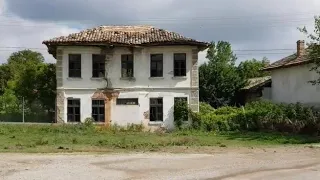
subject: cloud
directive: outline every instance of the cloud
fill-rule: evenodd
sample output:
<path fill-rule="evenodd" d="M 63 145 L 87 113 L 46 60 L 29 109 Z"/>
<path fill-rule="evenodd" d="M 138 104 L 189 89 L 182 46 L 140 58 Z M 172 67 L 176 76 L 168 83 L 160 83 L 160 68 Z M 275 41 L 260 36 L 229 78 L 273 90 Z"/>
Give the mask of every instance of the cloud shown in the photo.
<path fill-rule="evenodd" d="M 39 43 L 48 37 L 65 34 L 84 28 L 91 27 L 102 24 L 106 25 L 115 24 L 121 25 L 128 24 L 149 24 L 166 29 L 174 31 L 199 40 L 210 41 L 216 41 L 220 40 L 229 41 L 235 50 L 252 49 L 295 49 L 295 42 L 299 39 L 304 38 L 296 28 L 305 25 L 311 28 L 313 21 L 313 16 L 319 12 L 320 4 L 320 0 L 270 0 L 266 1 L 260 0 L 196 0 L 137 0 L 133 1 L 125 0 L 56 0 L 52 1 L 34 0 L 6 0 L 6 8 L 4 13 L 9 15 L 8 20 L 12 25 L 13 17 L 18 19 L 19 23 L 31 23 L 33 28 L 27 29 L 23 26 L 14 28 L 7 26 L 0 31 L 0 35 L 5 34 L 5 41 L 14 44 L 21 44 L 40 47 Z M 293 52 L 295 50 L 285 50 L 287 51 L 251 52 L 235 51 L 240 60 L 251 58 L 261 58 L 266 55 L 272 61 L 276 60 Z M 201 61 L 205 60 L 205 51 L 199 55 Z M 0 21 L 0 26 L 2 21 L 1 16 Z M 41 27 L 36 28 L 36 25 Z"/>
<path fill-rule="evenodd" d="M 19 50 L 23 50 L 25 48 L 15 48 L 18 47 L 27 47 L 31 49 L 39 52 L 43 54 L 47 62 L 55 62 L 54 58 L 46 52 L 46 46 L 42 45 L 42 40 L 50 38 L 56 36 L 62 35 L 66 35 L 73 32 L 77 32 L 79 30 L 70 27 L 61 25 L 57 25 L 53 23 L 43 22 L 38 22 L 29 20 L 25 20 L 19 17 L 13 16 L 6 16 L 3 12 L 5 8 L 3 1 L 0 1 L 0 26 L 3 26 L 0 29 L 0 37 L 2 37 L 0 43 L 0 63 L 6 62 L 11 53 Z"/>

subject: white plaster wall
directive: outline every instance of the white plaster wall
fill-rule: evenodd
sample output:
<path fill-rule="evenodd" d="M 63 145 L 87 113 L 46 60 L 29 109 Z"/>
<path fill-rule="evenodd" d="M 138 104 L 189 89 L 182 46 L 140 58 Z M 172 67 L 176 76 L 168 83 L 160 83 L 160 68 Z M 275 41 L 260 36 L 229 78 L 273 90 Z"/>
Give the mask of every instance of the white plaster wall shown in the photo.
<path fill-rule="evenodd" d="M 113 103 L 112 110 L 112 115 L 111 119 L 113 124 L 116 124 L 125 126 L 130 123 L 139 124 L 143 124 L 147 126 L 160 126 L 172 129 L 174 128 L 174 118 L 173 114 L 174 102 L 174 97 L 188 97 L 188 104 L 190 98 L 191 92 L 187 90 L 177 90 L 179 91 L 169 90 L 171 91 L 165 90 L 167 91 L 151 91 L 129 92 L 124 92 L 120 93 L 119 98 L 139 98 L 139 105 L 129 105 L 125 106 L 121 105 L 116 105 L 116 102 Z M 162 96 L 163 100 L 163 122 L 150 122 L 149 119 L 145 118 L 144 113 L 149 113 L 149 98 L 157 98 Z"/>
<path fill-rule="evenodd" d="M 125 126 L 129 124 L 143 124 L 149 126 L 161 126 L 166 127 L 170 129 L 174 128 L 173 108 L 174 104 L 174 97 L 188 97 L 188 104 L 190 101 L 191 90 L 166 90 L 160 91 L 138 91 L 124 92 L 120 92 L 119 98 L 138 98 L 139 105 L 116 105 L 116 101 L 113 101 L 111 108 L 111 118 L 112 124 L 116 124 L 118 125 Z M 92 98 L 91 98 L 95 91 L 96 90 L 65 90 L 65 105 L 66 109 L 64 117 L 66 123 L 67 121 L 67 98 L 79 98 L 81 105 L 81 122 L 83 122 L 87 117 L 91 117 Z M 149 120 L 145 118 L 144 113 L 149 111 L 149 98 L 157 98 L 162 96 L 163 100 L 163 122 L 149 122 Z"/>
<path fill-rule="evenodd" d="M 134 73 L 135 81 L 121 80 L 121 54 L 129 54 L 132 52 L 127 48 L 115 48 L 113 56 L 109 63 L 108 76 L 112 83 L 112 87 L 117 88 L 124 88 L 151 87 L 155 88 L 159 87 L 163 88 L 186 87 L 190 87 L 191 81 L 192 53 L 192 46 L 166 46 L 162 47 L 149 47 L 134 51 Z M 101 88 L 106 86 L 106 82 L 101 79 L 92 79 L 92 54 L 96 53 L 100 54 L 100 49 L 96 47 L 58 47 L 63 50 L 63 88 L 68 89 L 72 88 L 73 89 L 79 88 L 84 89 L 92 89 Z M 68 54 L 72 53 L 82 54 L 82 78 L 68 78 Z M 187 57 L 187 72 L 186 77 L 174 78 L 173 73 L 173 53 L 186 53 Z M 163 53 L 163 78 L 150 78 L 150 53 Z"/>
<path fill-rule="evenodd" d="M 81 122 L 84 122 L 86 118 L 91 117 L 92 105 L 92 97 L 95 92 L 95 90 L 65 90 L 64 94 L 65 98 L 64 102 L 65 112 L 64 116 L 64 120 L 67 124 L 67 104 L 68 98 L 75 98 L 80 99 L 80 106 Z"/>
<path fill-rule="evenodd" d="M 264 87 L 262 91 L 262 98 L 267 100 L 271 100 L 272 96 L 272 89 L 269 87 Z"/>
<path fill-rule="evenodd" d="M 313 85 L 307 82 L 318 78 L 320 76 L 313 71 L 309 71 L 313 64 L 307 64 L 309 65 L 304 65 L 287 68 L 272 71 L 271 75 L 272 77 L 272 100 L 276 102 L 293 103 L 300 102 L 305 104 L 316 105 L 320 104 L 320 85 Z"/>

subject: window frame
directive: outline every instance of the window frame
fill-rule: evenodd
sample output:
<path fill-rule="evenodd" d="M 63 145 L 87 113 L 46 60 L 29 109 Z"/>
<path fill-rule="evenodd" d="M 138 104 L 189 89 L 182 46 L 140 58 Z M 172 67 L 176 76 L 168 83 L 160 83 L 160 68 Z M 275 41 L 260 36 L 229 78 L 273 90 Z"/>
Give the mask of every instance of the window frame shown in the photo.
<path fill-rule="evenodd" d="M 150 54 L 150 77 L 163 77 L 163 54 L 159 53 L 154 53 L 156 54 Z M 161 56 L 161 59 L 153 59 L 153 57 L 155 58 L 157 56 Z M 156 63 L 156 68 L 154 69 L 153 68 L 152 64 L 155 63 Z M 161 69 L 157 67 L 160 66 L 161 63 Z M 153 73 L 155 70 L 156 74 L 153 74 Z"/>
<path fill-rule="evenodd" d="M 149 101 L 149 121 L 152 122 L 163 122 L 164 118 L 162 117 L 164 117 L 163 106 L 163 98 L 161 97 L 157 97 L 159 98 L 150 98 Z M 152 113 L 153 115 L 152 108 L 155 108 L 156 110 L 156 116 L 154 120 L 152 117 Z M 156 101 L 158 103 L 152 103 L 152 101 Z M 161 104 L 159 104 L 159 100 L 161 100 Z M 160 112 L 159 113 L 159 108 L 162 111 Z"/>
<path fill-rule="evenodd" d="M 91 116 L 94 120 L 94 122 L 101 123 L 101 122 L 105 122 L 105 100 L 103 99 L 92 99 L 91 104 L 92 102 L 91 115 Z M 98 113 L 94 114 L 94 110 L 92 109 L 97 108 L 97 112 Z M 95 104 L 94 101 L 98 101 L 100 103 Z M 100 108 L 103 108 L 102 113 L 100 112 Z M 97 116 L 97 119 L 94 118 L 94 116 Z M 101 119 L 99 118 L 104 117 Z"/>
<path fill-rule="evenodd" d="M 82 64 L 81 66 L 82 60 L 82 55 L 80 54 L 68 54 L 68 77 L 71 78 L 81 78 L 82 74 Z M 71 63 L 78 64 L 79 67 L 77 68 L 72 68 L 71 70 Z M 76 57 L 77 55 L 77 59 Z M 73 66 L 75 66 L 74 64 Z"/>
<path fill-rule="evenodd" d="M 139 98 L 117 98 L 116 101 L 116 105 L 124 106 L 127 105 L 131 106 L 138 105 L 139 105 Z M 131 99 L 133 103 L 134 101 L 134 104 L 129 104 L 125 103 L 127 104 L 121 103 L 119 102 L 124 101 L 130 101 Z"/>
<path fill-rule="evenodd" d="M 79 98 L 68 98 L 67 101 L 67 122 L 76 123 L 81 122 L 81 99 Z M 73 113 L 69 113 L 69 108 L 72 108 Z M 76 113 L 76 108 L 79 108 L 79 114 Z M 72 116 L 72 120 L 70 122 L 69 117 L 70 116 Z M 79 118 L 79 119 L 77 122 L 76 118 L 77 120 L 76 116 L 80 117 Z M 75 101 L 78 101 L 78 103 L 73 102 Z M 71 101 L 73 103 L 68 103 Z"/>
<path fill-rule="evenodd" d="M 134 55 L 132 54 L 122 54 L 121 57 L 121 78 L 133 78 L 134 76 Z M 125 69 L 126 73 L 125 72 L 126 76 L 124 76 L 123 70 Z M 132 72 L 130 76 L 129 70 L 133 71 Z M 128 66 L 132 66 L 131 69 L 129 68 L 128 67 Z M 124 63 L 126 67 L 127 68 L 124 68 Z"/>
<path fill-rule="evenodd" d="M 174 73 L 174 77 L 185 77 L 187 73 L 187 57 L 186 53 L 174 53 L 173 56 L 173 64 L 174 70 L 173 68 Z M 178 59 L 177 56 L 181 56 L 182 54 L 184 57 L 184 59 Z M 177 64 L 179 64 L 178 66 L 177 68 Z"/>
<path fill-rule="evenodd" d="M 177 102 L 177 101 L 182 99 L 186 101 L 187 105 L 188 103 L 188 97 L 174 97 L 174 103 Z"/>
<path fill-rule="evenodd" d="M 100 78 L 105 77 L 105 70 L 106 72 L 105 63 L 105 55 L 101 54 L 92 54 L 92 78 Z M 97 68 L 94 67 L 94 64 L 97 64 Z M 97 59 L 96 59 L 93 57 L 97 57 Z M 98 74 L 98 75 L 96 74 L 97 72 Z"/>

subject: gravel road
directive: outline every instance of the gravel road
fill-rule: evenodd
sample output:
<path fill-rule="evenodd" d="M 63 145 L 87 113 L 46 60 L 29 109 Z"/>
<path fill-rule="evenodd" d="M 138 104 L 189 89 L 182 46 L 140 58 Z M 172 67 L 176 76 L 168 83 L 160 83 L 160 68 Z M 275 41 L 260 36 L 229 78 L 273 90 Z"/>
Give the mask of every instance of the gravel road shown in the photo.
<path fill-rule="evenodd" d="M 5 180 L 108 180 L 131 180 L 146 179 L 155 180 L 159 179 L 168 180 L 192 180 L 196 179 L 201 180 L 259 180 L 301 180 L 299 179 L 308 180 L 320 179 L 320 148 L 305 148 L 300 148 L 253 149 L 239 150 L 230 150 L 228 149 L 216 151 L 209 154 L 180 154 L 158 153 L 108 154 L 110 155 L 91 154 L 0 154 L 0 179 Z"/>

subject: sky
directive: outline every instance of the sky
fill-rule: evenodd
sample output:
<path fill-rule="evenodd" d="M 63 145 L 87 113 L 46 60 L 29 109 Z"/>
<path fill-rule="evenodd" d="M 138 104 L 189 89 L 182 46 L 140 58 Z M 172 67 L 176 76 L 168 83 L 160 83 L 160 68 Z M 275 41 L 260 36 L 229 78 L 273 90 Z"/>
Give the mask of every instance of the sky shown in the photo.
<path fill-rule="evenodd" d="M 27 48 L 40 52 L 44 55 L 47 62 L 55 62 L 54 58 L 47 53 L 46 46 L 42 45 L 42 41 L 54 37 L 68 34 L 100 25 L 152 25 L 156 27 L 176 32 L 188 37 L 203 41 L 226 41 L 230 42 L 234 51 L 238 58 L 238 62 L 251 58 L 261 59 L 265 56 L 272 62 L 295 52 L 297 40 L 302 39 L 307 40 L 305 36 L 296 28 L 305 26 L 310 30 L 314 25 L 314 15 L 320 15 L 320 0 L 89 0 L 0 0 L 0 63 L 4 63 L 13 52 Z M 200 52 L 199 61 L 204 63 L 206 52 Z"/>

